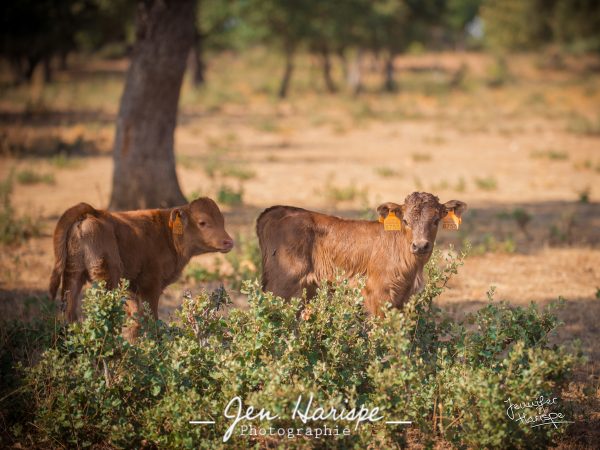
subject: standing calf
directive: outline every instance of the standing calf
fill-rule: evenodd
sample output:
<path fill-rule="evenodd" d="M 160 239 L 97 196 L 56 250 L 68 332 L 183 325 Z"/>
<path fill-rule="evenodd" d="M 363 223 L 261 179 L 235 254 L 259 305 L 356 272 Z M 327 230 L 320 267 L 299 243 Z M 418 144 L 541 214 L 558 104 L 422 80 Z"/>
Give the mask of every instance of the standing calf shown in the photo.
<path fill-rule="evenodd" d="M 257 232 L 263 261 L 262 288 L 284 298 L 300 296 L 305 288 L 309 298 L 313 296 L 322 280 L 334 280 L 337 269 L 341 269 L 348 278 L 357 275 L 368 276 L 364 292 L 366 309 L 373 314 L 381 314 L 381 307 L 388 301 L 395 307 L 401 307 L 406 300 L 423 287 L 423 267 L 430 258 L 440 221 L 451 212 L 459 219 L 468 206 L 464 203 L 455 199 L 440 205 L 438 198 L 431 194 L 415 192 L 406 197 L 404 204 L 385 203 L 376 208 L 381 221 L 348 220 L 288 206 L 276 206 L 266 209 L 257 219 Z M 397 224 L 398 230 L 386 231 L 382 222 L 391 212 L 402 222 Z"/>
<path fill-rule="evenodd" d="M 54 234 L 55 265 L 51 276 L 49 290 L 53 300 L 62 283 L 61 299 L 67 304 L 67 321 L 77 320 L 78 298 L 83 285 L 87 281 L 106 281 L 107 288 L 114 289 L 122 277 L 130 281 L 130 290 L 134 296 L 149 302 L 153 315 L 157 319 L 159 298 L 164 288 L 176 280 L 192 256 L 212 252 L 229 252 L 233 247 L 233 241 L 224 228 L 224 218 L 215 202 L 208 198 L 199 198 L 184 206 L 175 208 L 119 212 L 98 211 L 88 204 L 81 203 L 67 210 L 58 221 Z M 134 313 L 137 309 L 137 301 L 129 303 Z"/>

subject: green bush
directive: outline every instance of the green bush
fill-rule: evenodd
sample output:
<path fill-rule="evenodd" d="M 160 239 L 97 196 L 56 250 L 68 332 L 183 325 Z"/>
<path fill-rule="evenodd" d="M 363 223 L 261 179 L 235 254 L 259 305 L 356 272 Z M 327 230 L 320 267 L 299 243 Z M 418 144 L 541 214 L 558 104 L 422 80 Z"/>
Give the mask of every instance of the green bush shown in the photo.
<path fill-rule="evenodd" d="M 313 403 L 325 408 L 379 408 L 384 420 L 411 420 L 421 442 L 447 441 L 455 447 L 528 448 L 549 446 L 565 427 L 531 428 L 507 419 L 505 399 L 529 399 L 558 392 L 578 359 L 561 347 L 548 347 L 548 334 L 559 324 L 550 311 L 540 312 L 533 303 L 529 308 L 515 308 L 490 300 L 486 306 L 459 323 L 446 317 L 434 303 L 463 260 L 449 257 L 440 269 L 438 256 L 427 265 L 428 282 L 423 292 L 411 299 L 402 310 L 389 309 L 382 318 L 368 318 L 362 308 L 361 283 L 340 279 L 332 285 L 322 285 L 314 299 L 285 300 L 261 291 L 257 282 L 245 282 L 243 292 L 248 296 L 249 310 L 233 309 L 225 316 L 221 310 L 230 302 L 224 289 L 194 298 L 186 296 L 174 322 L 143 320 L 140 338 L 132 345 L 120 333 L 127 320 L 122 305 L 127 294 L 126 284 L 111 292 L 98 285 L 88 290 L 84 301 L 85 319 L 56 334 L 54 345 L 43 353 L 40 362 L 24 370 L 26 377 L 20 393 L 30 399 L 30 421 L 13 425 L 13 440 L 40 447 L 93 447 L 217 448 L 231 444 L 236 448 L 279 446 L 302 448 L 365 448 L 370 444 L 380 448 L 398 447 L 407 441 L 406 426 L 384 424 L 383 420 L 372 423 L 321 422 L 304 425 L 290 415 L 300 395 L 303 408 L 313 393 Z M 246 404 L 280 416 L 268 423 L 255 420 L 252 425 L 285 429 L 312 426 L 349 427 L 351 435 L 317 439 L 239 435 L 239 425 L 228 444 L 222 442 L 231 421 L 222 415 L 226 406 L 236 395 Z M 189 420 L 215 420 L 215 425 L 190 425 Z"/>
<path fill-rule="evenodd" d="M 225 185 L 220 185 L 217 195 L 217 201 L 221 204 L 229 205 L 234 206 L 243 204 L 243 190 L 241 187 L 237 190 L 229 186 Z"/>
<path fill-rule="evenodd" d="M 17 180 L 20 184 L 27 185 L 32 185 L 42 183 L 46 184 L 51 185 L 55 184 L 55 179 L 53 173 L 44 173 L 46 174 L 39 173 L 31 169 L 25 169 L 17 172 Z"/>

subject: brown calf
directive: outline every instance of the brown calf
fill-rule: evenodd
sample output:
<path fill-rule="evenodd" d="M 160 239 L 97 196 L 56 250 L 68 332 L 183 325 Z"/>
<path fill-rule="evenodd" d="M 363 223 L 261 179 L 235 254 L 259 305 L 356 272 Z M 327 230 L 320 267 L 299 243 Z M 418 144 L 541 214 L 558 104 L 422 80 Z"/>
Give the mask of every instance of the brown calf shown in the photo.
<path fill-rule="evenodd" d="M 55 265 L 51 276 L 49 290 L 53 300 L 62 283 L 61 299 L 67 304 L 67 319 L 74 322 L 77 318 L 78 298 L 83 285 L 87 281 L 106 281 L 108 289 L 116 288 L 121 278 L 129 279 L 131 292 L 138 298 L 148 301 L 154 316 L 158 317 L 158 300 L 164 288 L 176 280 L 192 256 L 212 252 L 229 252 L 233 246 L 233 241 L 224 229 L 224 218 L 215 202 L 208 198 L 200 198 L 179 208 L 116 212 L 97 210 L 88 204 L 81 203 L 67 210 L 58 221 L 54 234 Z M 128 306 L 137 311 L 137 300 Z"/>
<path fill-rule="evenodd" d="M 423 287 L 423 268 L 431 255 L 440 221 L 451 211 L 459 218 L 466 209 L 466 203 L 455 200 L 442 204 L 432 194 L 415 192 L 406 197 L 404 205 L 385 203 L 376 208 L 381 220 L 386 219 L 391 212 L 402 221 L 397 223 L 398 231 L 386 231 L 383 224 L 378 221 L 348 220 L 288 206 L 276 206 L 266 209 L 257 219 L 257 229 L 263 264 L 262 283 L 263 289 L 285 298 L 300 296 L 305 288 L 309 298 L 314 295 L 321 281 L 334 279 L 337 270 L 345 271 L 345 276 L 365 275 L 367 279 L 364 293 L 366 309 L 373 314 L 380 314 L 382 305 L 389 301 L 395 307 L 399 307 L 413 294 Z"/>

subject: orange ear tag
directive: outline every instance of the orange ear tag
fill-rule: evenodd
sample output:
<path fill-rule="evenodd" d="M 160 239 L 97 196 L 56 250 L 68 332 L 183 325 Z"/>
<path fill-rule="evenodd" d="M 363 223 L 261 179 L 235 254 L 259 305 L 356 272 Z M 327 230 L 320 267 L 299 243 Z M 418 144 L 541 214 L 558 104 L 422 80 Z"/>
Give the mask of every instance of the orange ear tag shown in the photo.
<path fill-rule="evenodd" d="M 455 215 L 453 210 L 452 212 L 452 210 L 448 212 L 448 213 L 442 220 L 442 224 L 444 229 L 454 230 L 458 230 L 462 220 L 461 217 Z"/>
<path fill-rule="evenodd" d="M 394 212 L 389 212 L 388 216 L 387 216 L 383 222 L 384 224 L 384 230 L 387 231 L 401 231 L 402 227 L 402 225 L 401 220 L 397 217 L 396 216 Z"/>
<path fill-rule="evenodd" d="M 181 219 L 181 218 L 178 214 L 175 220 L 172 224 L 172 229 L 174 234 L 182 235 L 183 233 L 183 225 Z"/>

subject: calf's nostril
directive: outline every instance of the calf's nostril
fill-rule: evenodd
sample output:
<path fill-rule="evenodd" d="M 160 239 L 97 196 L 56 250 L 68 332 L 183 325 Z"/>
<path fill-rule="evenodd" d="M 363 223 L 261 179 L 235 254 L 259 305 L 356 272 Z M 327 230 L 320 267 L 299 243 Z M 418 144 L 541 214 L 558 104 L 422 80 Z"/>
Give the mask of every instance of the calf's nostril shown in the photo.
<path fill-rule="evenodd" d="M 223 239 L 223 246 L 226 247 L 233 247 L 234 245 L 234 244 L 233 240 L 229 239 L 225 239 L 224 241 Z"/>
<path fill-rule="evenodd" d="M 418 242 L 418 243 L 413 242 L 411 245 L 411 250 L 413 253 L 422 252 L 426 252 L 428 251 L 430 247 L 430 243 L 426 241 L 422 242 Z"/>

